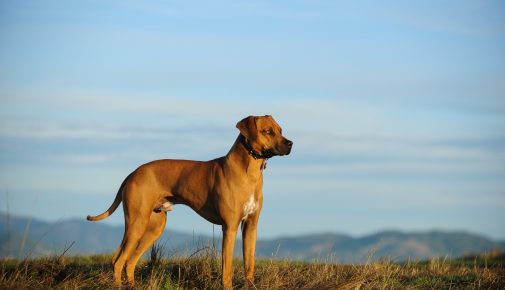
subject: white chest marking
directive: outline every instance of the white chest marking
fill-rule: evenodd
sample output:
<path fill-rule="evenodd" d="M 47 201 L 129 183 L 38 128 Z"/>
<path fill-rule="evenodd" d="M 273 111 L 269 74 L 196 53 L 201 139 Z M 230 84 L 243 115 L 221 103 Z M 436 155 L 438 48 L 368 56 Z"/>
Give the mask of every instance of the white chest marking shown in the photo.
<path fill-rule="evenodd" d="M 258 207 L 258 203 L 255 200 L 253 195 L 251 195 L 249 199 L 245 202 L 243 209 L 243 216 L 242 220 L 246 220 L 248 216 L 256 211 Z"/>

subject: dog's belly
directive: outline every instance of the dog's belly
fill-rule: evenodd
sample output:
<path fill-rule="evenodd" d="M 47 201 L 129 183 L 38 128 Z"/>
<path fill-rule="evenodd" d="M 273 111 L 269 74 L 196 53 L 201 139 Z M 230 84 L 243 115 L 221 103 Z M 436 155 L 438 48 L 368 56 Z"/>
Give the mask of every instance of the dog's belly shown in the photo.
<path fill-rule="evenodd" d="M 190 202 L 179 199 L 175 200 L 171 199 L 172 200 L 174 204 L 183 204 L 191 208 L 195 212 L 203 218 L 208 221 L 214 224 L 218 225 L 222 225 L 223 223 L 221 218 L 217 212 L 216 211 L 214 206 L 208 202 L 206 203 L 202 206 L 195 205 Z"/>
<path fill-rule="evenodd" d="M 222 220 L 217 214 L 213 214 L 206 211 L 201 211 L 194 209 L 193 210 L 205 219 L 210 222 L 217 225 L 221 225 L 223 224 Z"/>

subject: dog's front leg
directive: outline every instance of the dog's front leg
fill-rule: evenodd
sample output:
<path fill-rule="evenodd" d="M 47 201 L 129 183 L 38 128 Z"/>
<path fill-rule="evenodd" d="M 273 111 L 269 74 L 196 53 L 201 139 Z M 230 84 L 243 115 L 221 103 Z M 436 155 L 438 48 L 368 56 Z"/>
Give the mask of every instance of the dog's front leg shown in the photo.
<path fill-rule="evenodd" d="M 257 234 L 257 230 L 258 214 L 249 217 L 244 223 L 242 229 L 243 254 L 245 275 L 246 279 L 247 287 L 252 288 L 254 284 L 254 270 L 255 262 L 254 260 L 256 244 Z"/>
<path fill-rule="evenodd" d="M 233 271 L 232 264 L 234 247 L 238 225 L 223 225 L 222 228 L 223 232 L 222 251 L 222 283 L 223 289 L 232 289 L 232 277 Z"/>

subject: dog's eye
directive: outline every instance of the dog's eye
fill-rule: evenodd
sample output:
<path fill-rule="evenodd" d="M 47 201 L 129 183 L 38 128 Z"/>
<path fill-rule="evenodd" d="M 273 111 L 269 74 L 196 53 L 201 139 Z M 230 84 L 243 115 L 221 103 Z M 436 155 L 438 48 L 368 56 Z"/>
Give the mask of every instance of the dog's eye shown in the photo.
<path fill-rule="evenodd" d="M 266 135 L 269 135 L 274 136 L 275 134 L 272 129 L 267 129 L 262 132 Z"/>

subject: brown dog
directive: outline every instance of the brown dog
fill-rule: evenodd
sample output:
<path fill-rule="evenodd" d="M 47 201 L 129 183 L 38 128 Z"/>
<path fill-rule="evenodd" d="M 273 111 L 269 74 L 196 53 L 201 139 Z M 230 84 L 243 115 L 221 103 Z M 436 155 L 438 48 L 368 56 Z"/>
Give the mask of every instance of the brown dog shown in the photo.
<path fill-rule="evenodd" d="M 121 272 L 126 262 L 126 277 L 130 284 L 134 284 L 134 268 L 142 254 L 159 238 L 164 229 L 166 221 L 166 211 L 171 210 L 173 204 L 186 204 L 208 221 L 222 226 L 223 235 L 222 250 L 222 287 L 229 290 L 232 286 L 232 260 L 234 244 L 238 227 L 242 223 L 243 254 L 246 277 L 248 285 L 253 284 L 254 259 L 257 231 L 257 224 L 263 200 L 262 186 L 263 182 L 262 172 L 269 157 L 286 155 L 290 153 L 293 143 L 282 136 L 282 130 L 272 117 L 268 116 L 250 116 L 237 123 L 236 127 L 240 130 L 240 134 L 226 156 L 205 162 L 184 160 L 158 160 L 140 166 L 125 179 L 119 189 L 113 203 L 107 211 L 97 216 L 88 216 L 87 220 L 94 221 L 101 220 L 111 215 L 123 200 L 125 231 L 122 242 L 113 257 L 114 279 L 117 284 L 121 284 Z"/>

